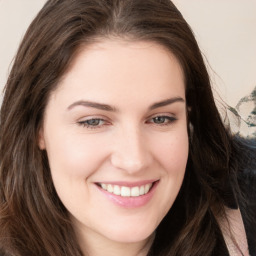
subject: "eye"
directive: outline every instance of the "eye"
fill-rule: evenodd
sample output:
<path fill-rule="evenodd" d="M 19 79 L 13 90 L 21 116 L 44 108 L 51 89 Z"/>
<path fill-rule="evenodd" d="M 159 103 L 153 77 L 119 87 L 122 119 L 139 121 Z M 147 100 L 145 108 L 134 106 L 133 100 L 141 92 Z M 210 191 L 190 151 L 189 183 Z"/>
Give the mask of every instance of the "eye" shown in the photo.
<path fill-rule="evenodd" d="M 105 125 L 107 125 L 107 121 L 103 119 L 99 118 L 90 118 L 92 119 L 83 120 L 78 122 L 78 124 L 89 129 L 93 129 L 100 128 Z"/>
<path fill-rule="evenodd" d="M 156 116 L 152 118 L 148 121 L 148 123 L 152 123 L 158 125 L 168 125 L 176 121 L 177 119 L 175 117 L 171 116 L 162 115 L 164 116 Z"/>

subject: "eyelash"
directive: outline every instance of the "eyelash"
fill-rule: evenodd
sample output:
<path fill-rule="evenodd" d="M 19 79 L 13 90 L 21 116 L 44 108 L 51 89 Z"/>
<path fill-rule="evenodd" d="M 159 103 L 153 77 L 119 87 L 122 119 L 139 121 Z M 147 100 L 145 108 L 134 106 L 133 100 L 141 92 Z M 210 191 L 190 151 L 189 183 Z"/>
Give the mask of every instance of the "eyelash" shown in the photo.
<path fill-rule="evenodd" d="M 82 121 L 80 121 L 79 120 L 78 125 L 88 128 L 86 129 L 99 129 L 105 126 L 109 125 L 109 122 L 104 119 L 100 118 L 93 118 Z M 158 126 L 166 126 L 170 125 L 176 121 L 178 119 L 172 116 L 160 115 L 158 116 L 156 116 L 149 119 L 146 123 L 150 123 L 155 125 Z M 158 119 L 162 119 L 159 123 L 153 122 L 156 121 Z M 96 122 L 96 124 L 94 123 L 92 122 Z M 91 122 L 93 123 L 90 123 Z M 101 123 L 103 124 L 100 124 Z"/>
<path fill-rule="evenodd" d="M 178 119 L 172 116 L 160 115 L 158 116 L 153 117 L 149 120 L 154 120 L 154 118 L 156 122 L 156 119 L 162 119 L 159 123 L 151 122 L 146 122 L 149 123 L 154 123 L 155 125 L 166 126 L 170 125 Z"/>
<path fill-rule="evenodd" d="M 106 123 L 107 121 L 101 118 L 90 118 L 92 119 L 88 119 L 83 121 L 79 121 L 78 123 L 79 125 L 87 128 L 88 129 L 98 129 L 102 127 L 103 126 L 107 125 L 108 124 L 103 124 L 99 125 L 100 122 Z M 96 120 L 96 124 L 90 124 L 90 122 L 95 122 Z"/>

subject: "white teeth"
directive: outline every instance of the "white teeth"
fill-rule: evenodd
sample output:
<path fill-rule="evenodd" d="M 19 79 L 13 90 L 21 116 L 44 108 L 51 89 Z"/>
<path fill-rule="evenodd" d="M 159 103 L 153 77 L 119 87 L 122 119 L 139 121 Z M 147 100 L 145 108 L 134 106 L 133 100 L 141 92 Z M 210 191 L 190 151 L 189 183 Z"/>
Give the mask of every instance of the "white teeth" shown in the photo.
<path fill-rule="evenodd" d="M 147 184 L 142 186 L 129 187 L 123 186 L 114 185 L 101 183 L 100 185 L 102 189 L 106 190 L 107 191 L 116 195 L 119 195 L 123 197 L 137 197 L 142 195 L 147 194 L 152 186 L 152 183 Z"/>
<path fill-rule="evenodd" d="M 140 195 L 144 195 L 145 194 L 144 190 L 145 192 L 145 188 L 146 187 L 142 186 L 140 188 L 139 194 L 140 192 Z"/>
<path fill-rule="evenodd" d="M 139 191 L 139 187 L 133 187 L 131 190 L 131 196 L 136 197 L 140 195 Z"/>
<path fill-rule="evenodd" d="M 111 193 L 113 192 L 113 188 L 112 185 L 108 184 L 107 187 L 107 191 Z"/>
<path fill-rule="evenodd" d="M 107 190 L 107 185 L 105 184 L 101 184 L 101 187 L 105 190 Z"/>
<path fill-rule="evenodd" d="M 145 194 L 147 194 L 152 186 L 152 184 L 146 184 L 145 187 L 145 192 L 144 190 Z"/>
<path fill-rule="evenodd" d="M 113 193 L 116 195 L 121 195 L 121 190 L 119 186 L 115 185 L 114 184 L 114 189 Z"/>
<path fill-rule="evenodd" d="M 130 197 L 131 193 L 131 191 L 129 187 L 127 187 L 123 186 L 122 188 L 121 186 L 121 196 L 126 197 Z"/>

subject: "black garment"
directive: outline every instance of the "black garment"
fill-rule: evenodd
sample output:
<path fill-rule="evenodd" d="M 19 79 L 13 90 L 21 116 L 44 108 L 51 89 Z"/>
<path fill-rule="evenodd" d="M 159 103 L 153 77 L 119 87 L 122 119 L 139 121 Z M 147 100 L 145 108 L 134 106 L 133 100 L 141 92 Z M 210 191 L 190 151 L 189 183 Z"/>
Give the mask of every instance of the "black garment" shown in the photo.
<path fill-rule="evenodd" d="M 238 204 L 240 209 L 243 220 L 247 238 L 249 251 L 250 256 L 256 256 L 256 169 L 250 169 L 252 170 L 247 169 L 242 172 L 239 176 L 239 184 L 242 191 L 246 197 L 247 201 L 247 205 L 240 204 L 238 199 Z M 229 254 L 229 253 L 223 237 L 222 233 L 220 232 L 213 256 L 233 256 Z M 252 216 L 248 217 L 248 212 Z"/>
<path fill-rule="evenodd" d="M 249 247 L 249 251 L 251 256 L 256 256 L 256 168 L 252 169 L 248 169 L 244 170 L 242 174 L 239 175 L 239 181 L 240 187 L 248 201 L 248 205 L 239 205 L 243 219 L 244 223 Z M 251 215 L 251 219 L 247 217 L 248 213 Z M 256 160 L 256 154 L 255 156 L 255 162 Z"/>
<path fill-rule="evenodd" d="M 241 191 L 241 195 L 230 197 L 226 205 L 233 209 L 239 207 L 243 220 L 247 238 L 249 251 L 250 256 L 256 256 L 256 140 L 254 139 L 249 140 L 245 140 L 241 138 L 236 138 L 235 141 L 238 151 L 242 153 L 239 155 L 242 159 L 239 159 L 240 163 L 239 168 L 237 174 L 237 180 Z M 228 251 L 225 243 L 222 234 L 221 234 L 217 243 L 215 252 L 214 256 L 231 256 Z M 231 190 L 232 188 L 232 181 L 231 183 Z"/>

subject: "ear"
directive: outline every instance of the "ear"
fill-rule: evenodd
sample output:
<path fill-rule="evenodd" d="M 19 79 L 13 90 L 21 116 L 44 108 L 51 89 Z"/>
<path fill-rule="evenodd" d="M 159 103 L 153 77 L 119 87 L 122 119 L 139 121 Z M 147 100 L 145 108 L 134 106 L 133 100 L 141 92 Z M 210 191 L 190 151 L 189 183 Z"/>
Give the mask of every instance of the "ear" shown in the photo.
<path fill-rule="evenodd" d="M 45 144 L 44 131 L 42 127 L 41 127 L 38 134 L 38 145 L 40 149 L 41 150 L 45 150 L 46 148 Z"/>

